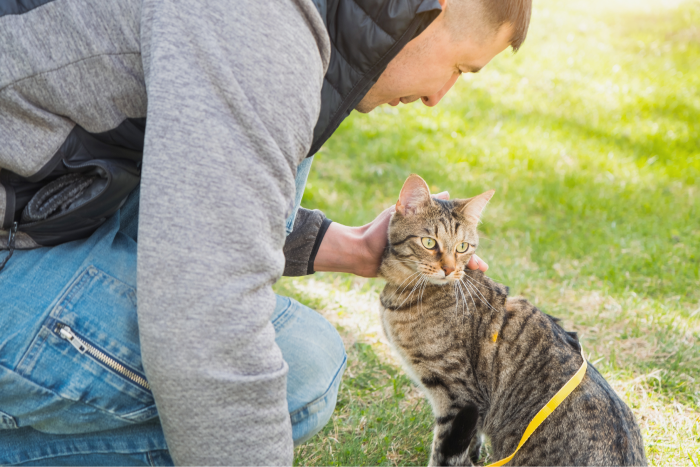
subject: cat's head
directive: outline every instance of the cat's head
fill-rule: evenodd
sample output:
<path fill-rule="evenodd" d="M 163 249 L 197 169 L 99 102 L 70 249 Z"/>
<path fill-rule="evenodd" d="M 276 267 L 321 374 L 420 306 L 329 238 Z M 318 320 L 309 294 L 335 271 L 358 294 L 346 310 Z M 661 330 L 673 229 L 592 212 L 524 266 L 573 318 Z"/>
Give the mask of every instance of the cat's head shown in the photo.
<path fill-rule="evenodd" d="M 462 278 L 467 264 L 478 246 L 477 226 L 484 208 L 495 192 L 491 190 L 469 199 L 454 199 L 449 201 L 431 198 L 428 186 L 420 176 L 413 174 L 404 183 L 389 226 L 389 244 L 380 269 L 380 276 L 393 283 L 400 283 L 413 274 L 416 279 L 423 275 L 433 284 L 450 284 Z"/>

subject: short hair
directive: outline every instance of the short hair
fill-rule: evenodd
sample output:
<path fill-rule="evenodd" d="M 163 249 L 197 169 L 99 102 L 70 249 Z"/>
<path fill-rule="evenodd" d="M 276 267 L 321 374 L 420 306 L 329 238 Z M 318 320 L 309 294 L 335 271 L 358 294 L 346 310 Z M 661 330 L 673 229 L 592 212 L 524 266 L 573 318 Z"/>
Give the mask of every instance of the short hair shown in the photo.
<path fill-rule="evenodd" d="M 460 29 L 464 27 L 465 18 L 481 16 L 488 22 L 489 27 L 496 31 L 507 22 L 513 26 L 513 35 L 510 40 L 510 44 L 514 52 L 518 50 L 526 38 L 531 16 L 532 0 L 449 0 L 446 6 L 446 17 L 451 16 L 452 27 Z"/>

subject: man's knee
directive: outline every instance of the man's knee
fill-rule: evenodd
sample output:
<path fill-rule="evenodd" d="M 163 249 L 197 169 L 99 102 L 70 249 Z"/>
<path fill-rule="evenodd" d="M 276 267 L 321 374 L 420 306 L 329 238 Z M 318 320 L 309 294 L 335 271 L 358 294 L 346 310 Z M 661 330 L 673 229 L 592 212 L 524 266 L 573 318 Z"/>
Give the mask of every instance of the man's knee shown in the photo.
<path fill-rule="evenodd" d="M 322 397 L 291 413 L 292 428 L 294 443 L 297 446 L 304 443 L 316 434 L 322 430 L 325 425 L 329 422 L 335 409 L 341 380 L 345 367 L 345 360 L 343 363 L 335 379 L 327 391 Z"/>
<path fill-rule="evenodd" d="M 278 296 L 273 322 L 276 332 L 276 340 L 289 367 L 287 382 L 287 399 L 292 421 L 295 444 L 302 443 L 321 430 L 330 419 L 335 407 L 340 383 L 346 364 L 347 358 L 342 340 L 335 328 L 320 314 L 292 299 Z"/>

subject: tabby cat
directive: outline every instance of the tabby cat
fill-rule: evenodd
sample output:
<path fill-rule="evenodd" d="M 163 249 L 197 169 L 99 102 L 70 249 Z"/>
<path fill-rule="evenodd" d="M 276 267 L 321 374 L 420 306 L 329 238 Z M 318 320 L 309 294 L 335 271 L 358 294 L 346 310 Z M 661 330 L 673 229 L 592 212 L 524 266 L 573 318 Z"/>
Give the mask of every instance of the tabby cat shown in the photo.
<path fill-rule="evenodd" d="M 387 337 L 399 355 L 408 374 L 426 395 L 436 418 L 430 465 L 470 465 L 478 459 L 484 436 L 490 440 L 495 461 L 504 458 L 514 452 L 529 422 L 582 365 L 580 346 L 575 334 L 564 331 L 555 319 L 543 313 L 525 299 L 508 297 L 508 288 L 491 280 L 480 272 L 467 269 L 466 265 L 478 246 L 477 226 L 483 209 L 493 194 L 493 190 L 470 199 L 445 201 L 431 198 L 427 185 L 418 175 L 411 175 L 404 184 L 389 229 L 389 240 L 380 269 L 380 275 L 388 282 L 380 296 L 382 324 Z M 534 433 L 507 465 L 647 465 L 641 433 L 631 411 L 590 363 L 583 381 Z"/>

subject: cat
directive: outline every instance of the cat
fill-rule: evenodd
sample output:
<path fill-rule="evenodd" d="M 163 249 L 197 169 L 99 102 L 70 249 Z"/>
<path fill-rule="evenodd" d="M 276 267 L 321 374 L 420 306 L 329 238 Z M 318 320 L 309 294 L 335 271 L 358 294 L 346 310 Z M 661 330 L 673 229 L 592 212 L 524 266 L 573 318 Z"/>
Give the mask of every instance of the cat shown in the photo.
<path fill-rule="evenodd" d="M 434 437 L 429 465 L 470 465 L 478 459 L 484 437 L 490 440 L 493 458 L 498 461 L 514 452 L 528 424 L 538 412 L 582 366 L 582 355 L 576 334 L 563 331 L 556 319 L 543 313 L 525 299 L 508 297 L 508 288 L 490 279 L 481 272 L 467 269 L 466 265 L 478 246 L 477 224 L 493 190 L 469 199 L 444 200 L 431 198 L 427 184 L 418 175 L 411 175 L 404 184 L 389 226 L 388 241 L 378 273 L 387 283 L 380 296 L 382 326 L 389 341 L 398 354 L 408 374 L 428 398 L 435 416 Z M 646 465 L 642 436 L 632 412 L 592 365 L 590 363 L 581 383 L 537 429 L 507 465 Z"/>

